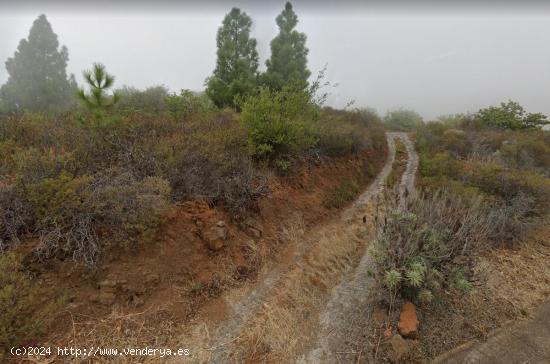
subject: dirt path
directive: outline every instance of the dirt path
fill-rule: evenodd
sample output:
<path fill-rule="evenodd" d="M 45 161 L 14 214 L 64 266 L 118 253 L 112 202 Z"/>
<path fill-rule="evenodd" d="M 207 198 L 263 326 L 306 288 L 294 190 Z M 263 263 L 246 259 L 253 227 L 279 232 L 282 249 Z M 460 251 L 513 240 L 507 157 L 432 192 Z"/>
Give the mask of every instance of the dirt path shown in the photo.
<path fill-rule="evenodd" d="M 318 335 L 318 342 L 315 348 L 301 358 L 298 363 L 329 363 L 350 362 L 360 356 L 358 349 L 354 346 L 355 338 L 361 336 L 362 324 L 368 315 L 372 306 L 370 301 L 374 298 L 369 294 L 369 290 L 373 283 L 373 279 L 369 268 L 373 266 L 373 258 L 366 251 L 349 280 L 345 279 L 332 290 L 332 295 L 320 317 L 321 329 Z M 408 162 L 399 187 L 400 197 L 414 192 L 415 177 L 418 166 L 418 156 L 411 141 L 405 133 L 389 133 L 390 138 L 399 138 L 405 146 L 408 154 Z"/>
<path fill-rule="evenodd" d="M 533 319 L 521 322 L 517 322 L 499 329 L 492 333 L 486 341 L 482 343 L 471 342 L 457 348 L 435 359 L 433 363 L 444 364 L 442 363 L 451 364 L 490 364 L 494 363 L 509 364 L 521 364 L 550 363 L 550 302 L 547 302 L 538 309 Z"/>
<path fill-rule="evenodd" d="M 241 362 L 247 359 L 253 362 L 267 359 L 278 362 L 291 360 L 308 348 L 314 346 L 318 339 L 314 333 L 319 332 L 319 310 L 326 306 L 327 312 L 321 322 L 324 331 L 327 322 L 334 322 L 332 315 L 346 316 L 355 304 L 354 298 L 363 298 L 368 284 L 366 275 L 369 259 L 365 253 L 367 244 L 365 229 L 364 216 L 373 216 L 374 198 L 383 190 L 384 182 L 391 170 L 395 155 L 395 138 L 403 141 L 410 156 L 400 189 L 402 194 L 413 190 L 417 159 L 412 143 L 405 133 L 387 133 L 389 152 L 388 160 L 382 170 L 373 182 L 353 204 L 343 212 L 340 218 L 304 236 L 297 236 L 291 244 L 293 248 L 289 258 L 259 278 L 258 282 L 251 291 L 242 293 L 241 299 L 229 294 L 224 298 L 230 309 L 229 319 L 217 327 L 197 324 L 190 337 L 182 339 L 200 349 L 194 350 L 193 361 L 203 363 L 218 363 Z M 344 280 L 349 283 L 343 283 L 331 293 L 331 289 Z M 309 336 L 303 336 L 304 330 L 312 330 Z M 322 342 L 322 348 L 329 351 L 329 347 Z"/>

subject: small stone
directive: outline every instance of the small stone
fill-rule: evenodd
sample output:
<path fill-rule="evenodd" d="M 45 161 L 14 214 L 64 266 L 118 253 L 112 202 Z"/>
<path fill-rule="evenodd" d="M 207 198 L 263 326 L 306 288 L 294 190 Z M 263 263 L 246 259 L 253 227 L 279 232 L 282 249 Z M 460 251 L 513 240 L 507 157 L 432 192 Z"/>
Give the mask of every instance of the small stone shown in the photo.
<path fill-rule="evenodd" d="M 408 350 L 409 350 L 409 346 L 407 342 L 401 335 L 397 334 L 395 334 L 391 339 L 390 341 L 392 348 L 394 352 L 394 360 L 397 361 L 407 354 Z"/>
<path fill-rule="evenodd" d="M 263 230 L 263 226 L 261 221 L 258 218 L 254 217 L 250 217 L 244 221 L 244 228 L 245 226 L 247 232 L 255 238 L 257 239 L 261 238 Z"/>
<path fill-rule="evenodd" d="M 384 338 L 387 340 L 391 338 L 393 334 L 391 326 L 389 327 L 387 327 L 383 332 Z"/>
<path fill-rule="evenodd" d="M 226 223 L 222 220 L 218 221 L 216 224 L 216 226 L 221 227 L 225 227 L 226 225 Z"/>
<path fill-rule="evenodd" d="M 116 298 L 115 294 L 110 292 L 101 292 L 99 295 L 99 302 L 104 305 L 111 305 L 115 302 Z"/>
<path fill-rule="evenodd" d="M 257 239 L 261 238 L 262 234 L 262 231 L 252 227 L 249 227 L 247 230 L 253 237 Z"/>
<path fill-rule="evenodd" d="M 143 298 L 140 297 L 135 295 L 133 296 L 132 297 L 132 305 L 135 307 L 139 307 L 143 305 L 144 303 L 144 302 Z"/>
<path fill-rule="evenodd" d="M 207 244 L 207 245 L 211 250 L 218 251 L 222 249 L 225 245 L 225 241 L 227 240 L 228 232 L 227 227 L 213 226 L 202 233 L 203 238 Z"/>
<path fill-rule="evenodd" d="M 160 278 L 158 274 L 153 273 L 149 273 L 145 278 L 145 283 L 148 284 L 155 284 L 159 282 Z"/>
<path fill-rule="evenodd" d="M 403 337 L 408 338 L 416 338 L 419 323 L 417 317 L 415 306 L 410 302 L 406 302 L 403 306 L 401 310 L 399 319 L 398 326 L 399 331 Z"/>
<path fill-rule="evenodd" d="M 375 323 L 379 325 L 380 324 L 384 323 L 387 319 L 387 314 L 386 310 L 380 307 L 375 307 L 373 311 L 373 319 Z"/>
<path fill-rule="evenodd" d="M 108 288 L 112 288 L 116 287 L 117 283 L 115 280 L 105 280 L 101 282 L 100 281 L 99 285 L 101 289 Z"/>

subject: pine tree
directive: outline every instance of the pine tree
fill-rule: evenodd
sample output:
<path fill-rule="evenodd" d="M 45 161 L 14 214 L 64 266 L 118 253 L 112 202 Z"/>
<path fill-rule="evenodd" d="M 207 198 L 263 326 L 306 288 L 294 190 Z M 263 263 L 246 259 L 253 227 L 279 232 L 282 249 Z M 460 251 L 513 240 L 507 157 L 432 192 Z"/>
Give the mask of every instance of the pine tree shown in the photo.
<path fill-rule="evenodd" d="M 305 45 L 307 39 L 306 35 L 295 30 L 298 23 L 298 18 L 292 7 L 291 3 L 287 2 L 283 11 L 277 16 L 276 21 L 279 28 L 279 34 L 271 41 L 271 58 L 266 62 L 267 70 L 262 76 L 263 83 L 272 89 L 281 90 L 285 85 L 301 88 L 306 88 L 308 84 L 308 79 L 311 73 L 307 67 L 307 58 L 308 50 Z"/>
<path fill-rule="evenodd" d="M 31 111 L 47 111 L 65 109 L 73 105 L 76 85 L 73 77 L 67 77 L 66 69 L 68 58 L 68 51 L 65 46 L 59 47 L 58 39 L 45 15 L 41 15 L 34 21 L 27 39 L 22 39 L 19 44 L 14 56 L 8 59 L 5 64 L 9 75 L 8 81 L 0 89 L 0 98 L 3 110 L 13 112 L 26 110 Z"/>
<path fill-rule="evenodd" d="M 107 91 L 113 86 L 115 78 L 106 72 L 104 64 L 94 62 L 92 70 L 87 70 L 82 73 L 90 89 L 90 93 L 87 95 L 84 89 L 78 89 L 77 95 L 80 100 L 86 107 L 90 111 L 99 119 L 103 116 L 105 111 L 111 108 L 119 101 L 120 97 L 118 93 L 114 92 L 112 96 L 108 95 Z"/>
<path fill-rule="evenodd" d="M 213 75 L 206 80 L 206 93 L 218 107 L 235 106 L 236 97 L 249 94 L 255 89 L 257 82 L 258 54 L 256 48 L 256 40 L 250 37 L 252 22 L 251 18 L 244 12 L 237 8 L 233 8 L 225 17 L 222 24 L 217 33 L 217 62 Z"/>

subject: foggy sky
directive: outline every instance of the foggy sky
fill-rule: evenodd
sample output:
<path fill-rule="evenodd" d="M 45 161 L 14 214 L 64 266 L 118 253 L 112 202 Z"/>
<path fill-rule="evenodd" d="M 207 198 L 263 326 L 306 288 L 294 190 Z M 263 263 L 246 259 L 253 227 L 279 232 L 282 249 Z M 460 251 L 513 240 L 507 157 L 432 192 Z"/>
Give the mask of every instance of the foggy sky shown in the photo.
<path fill-rule="evenodd" d="M 340 107 L 355 99 L 355 106 L 376 108 L 381 114 L 398 107 L 412 108 L 428 119 L 447 114 L 471 111 L 509 99 L 517 100 L 529 111 L 550 114 L 550 10 L 538 7 L 499 9 L 473 7 L 456 9 L 451 7 L 432 9 L 428 6 L 414 9 L 401 7 L 361 6 L 345 3 L 338 7 L 317 8 L 311 3 L 296 1 L 294 6 L 299 18 L 298 29 L 308 35 L 309 67 L 314 75 L 327 64 L 326 79 L 339 85 L 331 90 L 330 105 Z M 182 89 L 203 90 L 205 78 L 211 74 L 216 60 L 216 33 L 224 16 L 233 5 L 238 5 L 252 17 L 254 22 L 253 35 L 257 40 L 262 70 L 270 52 L 268 44 L 277 33 L 275 18 L 285 3 L 281 1 L 262 6 L 236 2 L 218 3 L 214 6 L 202 7 L 194 3 L 161 3 L 155 8 L 132 8 L 131 2 L 118 9 L 95 9 L 90 6 L 69 8 L 62 3 L 32 4 L 23 8 L 11 8 L 0 4 L 0 84 L 8 80 L 4 62 L 12 56 L 21 38 L 26 38 L 33 20 L 42 13 L 46 14 L 60 42 L 69 48 L 68 72 L 76 75 L 82 84 L 82 71 L 98 61 L 105 64 L 108 71 L 116 76 L 115 86 L 129 85 L 141 88 L 154 85 L 164 85 L 174 92 Z"/>

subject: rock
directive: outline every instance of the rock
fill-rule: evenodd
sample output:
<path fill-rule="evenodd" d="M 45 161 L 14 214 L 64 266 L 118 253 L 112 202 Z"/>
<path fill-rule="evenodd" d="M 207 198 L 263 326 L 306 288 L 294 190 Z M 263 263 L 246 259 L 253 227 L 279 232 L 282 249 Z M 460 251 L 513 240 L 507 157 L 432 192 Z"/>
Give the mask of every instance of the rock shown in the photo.
<path fill-rule="evenodd" d="M 387 321 L 387 314 L 386 310 L 380 307 L 375 307 L 373 311 L 373 319 L 376 324 L 379 325 Z"/>
<path fill-rule="evenodd" d="M 100 292 L 98 299 L 101 304 L 106 305 L 111 305 L 115 302 L 116 298 L 116 297 L 114 293 L 102 291 L 103 292 Z"/>
<path fill-rule="evenodd" d="M 114 280 L 105 280 L 99 283 L 100 290 L 101 289 L 115 288 L 117 286 L 117 282 Z"/>
<path fill-rule="evenodd" d="M 226 223 L 222 220 L 218 221 L 216 224 L 216 226 L 221 227 L 225 227 L 226 225 Z"/>
<path fill-rule="evenodd" d="M 396 361 L 400 360 L 403 356 L 407 354 L 409 350 L 409 346 L 407 342 L 401 335 L 397 334 L 396 334 L 391 338 L 390 342 L 393 350 L 393 357 L 394 361 Z"/>
<path fill-rule="evenodd" d="M 133 295 L 131 299 L 132 305 L 135 307 L 139 307 L 143 305 L 144 303 L 144 299 L 138 296 L 134 295 Z"/>
<path fill-rule="evenodd" d="M 257 239 L 261 238 L 262 234 L 262 231 L 257 229 L 253 227 L 248 227 L 247 232 L 255 238 Z"/>
<path fill-rule="evenodd" d="M 391 338 L 393 334 L 391 326 L 386 328 L 385 329 L 383 332 L 384 338 L 387 340 Z"/>
<path fill-rule="evenodd" d="M 257 239 L 261 238 L 263 231 L 263 226 L 260 220 L 256 218 L 249 218 L 245 220 L 243 224 L 246 231 L 255 238 Z"/>
<path fill-rule="evenodd" d="M 410 338 L 416 338 L 417 334 L 418 325 L 419 323 L 417 317 L 415 306 L 410 302 L 406 302 L 401 309 L 399 321 L 398 326 L 399 331 L 403 337 Z"/>
<path fill-rule="evenodd" d="M 210 249 L 214 251 L 218 251 L 222 249 L 225 245 L 225 241 L 227 240 L 228 232 L 227 227 L 213 226 L 208 229 L 202 233 L 202 237 L 205 241 Z"/>

